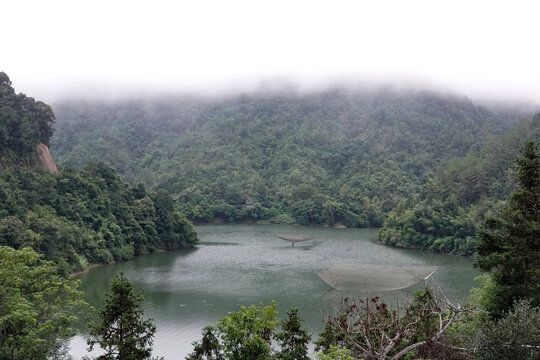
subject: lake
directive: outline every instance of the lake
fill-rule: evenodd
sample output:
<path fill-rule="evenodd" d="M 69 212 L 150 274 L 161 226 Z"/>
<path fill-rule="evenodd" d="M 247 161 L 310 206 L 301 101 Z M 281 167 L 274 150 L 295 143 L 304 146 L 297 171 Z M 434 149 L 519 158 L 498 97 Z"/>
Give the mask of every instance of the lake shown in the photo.
<path fill-rule="evenodd" d="M 474 284 L 473 279 L 479 273 L 473 269 L 471 259 L 463 257 L 438 255 L 424 252 L 387 247 L 376 242 L 379 229 L 341 229 L 307 226 L 233 224 L 229 225 L 205 225 L 196 227 L 201 242 L 196 248 L 139 257 L 130 261 L 100 267 L 80 277 L 86 301 L 100 310 L 103 306 L 103 296 L 108 290 L 109 281 L 120 270 L 144 293 L 145 317 L 153 318 L 158 330 L 154 339 L 154 355 L 172 359 L 183 359 L 192 349 L 191 342 L 200 339 L 202 328 L 226 316 L 228 312 L 238 310 L 240 306 L 261 303 L 266 305 L 275 299 L 279 312 L 279 319 L 285 318 L 288 308 L 297 306 L 306 326 L 315 336 L 323 328 L 322 315 L 343 297 L 354 295 L 362 296 L 362 292 L 344 292 L 335 290 L 320 279 L 315 272 L 327 269 L 332 265 L 343 261 L 377 265 L 435 265 L 439 267 L 432 277 L 431 284 L 438 286 L 453 302 L 463 302 Z M 413 292 L 424 287 L 420 284 L 407 289 L 379 292 L 391 305 L 409 298 Z M 313 236 L 313 240 L 292 244 L 277 238 L 276 234 L 305 234 Z M 80 335 L 71 341 L 71 354 L 78 358 L 86 354 L 86 344 Z"/>

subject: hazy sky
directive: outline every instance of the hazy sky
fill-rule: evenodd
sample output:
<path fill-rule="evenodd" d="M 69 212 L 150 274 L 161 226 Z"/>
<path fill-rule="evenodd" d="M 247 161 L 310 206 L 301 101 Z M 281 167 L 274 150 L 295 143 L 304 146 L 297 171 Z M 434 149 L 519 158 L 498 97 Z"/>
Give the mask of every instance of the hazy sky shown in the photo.
<path fill-rule="evenodd" d="M 0 69 L 9 75 L 16 90 L 46 101 L 65 95 L 92 92 L 105 95 L 152 90 L 166 92 L 171 90 L 213 92 L 230 89 L 246 90 L 265 80 L 286 79 L 306 88 L 344 80 L 368 82 L 392 81 L 441 86 L 474 98 L 480 96 L 510 97 L 517 100 L 540 102 L 540 1 L 436 1 L 380 1 L 298 1 L 294 0 L 250 1 L 223 0 L 217 1 L 193 0 L 189 1 L 51 0 L 30 1 L 20 0 L 0 0 L 2 40 L 0 50 Z"/>

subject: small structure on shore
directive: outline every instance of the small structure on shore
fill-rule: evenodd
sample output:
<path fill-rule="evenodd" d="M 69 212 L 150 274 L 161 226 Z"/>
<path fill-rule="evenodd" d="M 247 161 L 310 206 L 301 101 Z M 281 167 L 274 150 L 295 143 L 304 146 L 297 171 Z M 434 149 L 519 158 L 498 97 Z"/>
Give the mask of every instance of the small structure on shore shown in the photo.
<path fill-rule="evenodd" d="M 283 240 L 290 242 L 294 248 L 294 244 L 298 242 L 301 242 L 313 239 L 313 237 L 308 235 L 302 234 L 278 234 L 277 237 Z"/>

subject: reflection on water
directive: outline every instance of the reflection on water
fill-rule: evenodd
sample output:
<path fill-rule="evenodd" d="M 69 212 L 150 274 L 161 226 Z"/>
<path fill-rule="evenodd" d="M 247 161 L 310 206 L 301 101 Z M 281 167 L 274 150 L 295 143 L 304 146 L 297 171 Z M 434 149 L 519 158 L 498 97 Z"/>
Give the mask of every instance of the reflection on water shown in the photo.
<path fill-rule="evenodd" d="M 235 225 L 208 225 L 196 227 L 202 243 L 194 249 L 143 256 L 131 261 L 102 267 L 81 276 L 82 286 L 87 301 L 96 308 L 103 308 L 103 294 L 107 291 L 110 279 L 119 271 L 123 271 L 138 289 L 144 290 L 145 316 L 154 318 L 158 330 L 154 343 L 154 353 L 167 359 L 181 359 L 192 350 L 191 342 L 199 338 L 203 327 L 216 321 L 242 306 L 257 303 L 267 304 L 272 300 L 276 300 L 280 314 L 284 315 L 291 306 L 298 306 L 306 327 L 316 334 L 323 328 L 321 313 L 329 309 L 344 296 L 363 296 L 358 293 L 346 293 L 333 290 L 314 273 L 326 269 L 337 261 L 351 260 L 369 264 L 404 265 L 435 265 L 439 267 L 433 278 L 453 301 L 463 301 L 473 284 L 473 277 L 477 274 L 472 268 L 470 259 L 424 253 L 417 251 L 389 248 L 376 243 L 378 229 L 337 229 L 318 227 L 267 225 Z M 278 239 L 275 234 L 310 234 L 315 239 L 290 246 L 288 242 Z M 422 286 L 417 285 L 409 289 L 383 293 L 384 298 L 391 304 L 400 299 L 404 299 Z M 72 355 L 84 356 L 86 345 L 78 336 L 72 343 Z"/>

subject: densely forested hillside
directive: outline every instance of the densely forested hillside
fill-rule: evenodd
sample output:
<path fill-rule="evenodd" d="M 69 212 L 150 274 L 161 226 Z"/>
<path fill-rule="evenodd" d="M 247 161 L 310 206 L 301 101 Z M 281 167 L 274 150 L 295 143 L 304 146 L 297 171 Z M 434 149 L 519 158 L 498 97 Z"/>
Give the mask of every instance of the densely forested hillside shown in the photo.
<path fill-rule="evenodd" d="M 380 239 L 388 244 L 411 248 L 426 249 L 438 252 L 472 255 L 475 251 L 477 227 L 484 219 L 487 212 L 494 211 L 500 201 L 508 196 L 515 184 L 514 162 L 525 139 L 540 140 L 540 113 L 531 120 L 522 122 L 501 135 L 490 137 L 480 151 L 470 151 L 465 157 L 453 159 L 443 166 L 435 178 L 429 181 L 418 196 L 412 196 L 398 205 L 389 215 L 380 234 Z"/>
<path fill-rule="evenodd" d="M 21 249 L 29 246 L 49 260 L 55 261 L 64 272 L 85 269 L 89 263 L 104 263 L 127 259 L 159 249 L 171 249 L 193 245 L 197 238 L 191 223 L 182 214 L 175 210 L 171 197 L 164 191 L 148 192 L 143 184 L 134 186 L 122 180 L 113 169 L 102 163 L 86 166 L 80 171 L 66 170 L 52 174 L 37 166 L 36 146 L 41 143 L 47 144 L 53 130 L 54 115 L 48 105 L 21 94 L 16 95 L 6 74 L 0 73 L 0 246 L 9 246 L 15 249 Z"/>
<path fill-rule="evenodd" d="M 0 172 L 0 196 L 5 200 L 0 203 L 0 245 L 9 246 L 17 249 L 29 246 L 38 252 L 44 254 L 46 259 L 55 261 L 65 265 L 65 270 L 80 270 L 86 268 L 88 263 L 105 263 L 127 259 L 159 249 L 172 249 L 194 245 L 196 235 L 191 224 L 184 216 L 174 210 L 171 198 L 163 191 L 148 193 L 143 185 L 132 186 L 121 180 L 114 170 L 103 164 L 87 166 L 82 172 L 62 171 L 55 175 L 20 169 L 11 169 Z"/>
<path fill-rule="evenodd" d="M 501 132 L 507 125 L 502 119 L 464 98 L 421 91 L 399 91 L 385 88 L 366 90 L 339 89 L 301 95 L 292 93 L 243 95 L 226 99 L 166 98 L 111 102 L 87 101 L 68 101 L 54 105 L 58 120 L 58 129 L 53 140 L 53 151 L 60 164 L 79 167 L 88 161 L 103 159 L 132 183 L 141 181 L 154 189 L 159 188 L 171 191 L 178 207 L 192 220 L 207 221 L 220 218 L 230 221 L 244 219 L 269 219 L 273 221 L 295 221 L 301 223 L 343 223 L 348 226 L 381 226 L 386 214 L 404 199 L 416 194 L 435 173 L 441 161 L 464 155 L 481 147 L 488 135 Z"/>
<path fill-rule="evenodd" d="M 54 131 L 52 127 L 55 120 L 53 112 L 49 105 L 22 94 L 16 94 L 12 87 L 9 77 L 4 73 L 0 71 L 0 169 L 13 165 L 31 167 L 35 167 L 39 164 L 38 155 L 36 151 L 37 145 L 41 143 L 45 145 L 49 145 L 49 141 Z"/>

